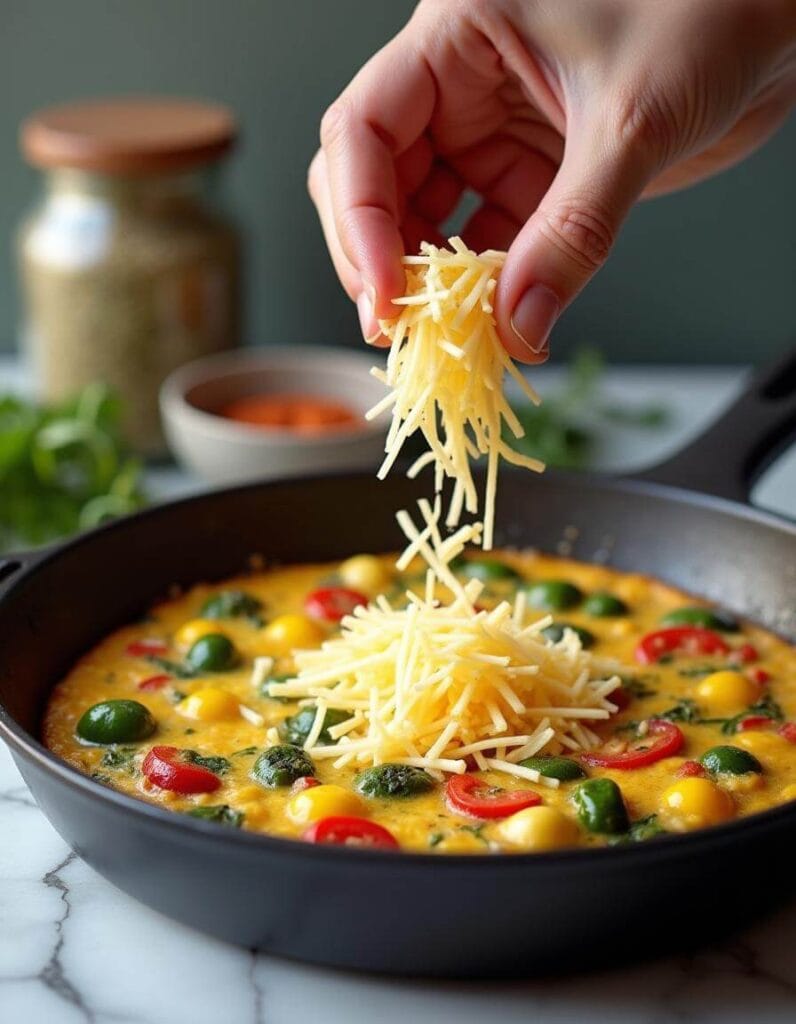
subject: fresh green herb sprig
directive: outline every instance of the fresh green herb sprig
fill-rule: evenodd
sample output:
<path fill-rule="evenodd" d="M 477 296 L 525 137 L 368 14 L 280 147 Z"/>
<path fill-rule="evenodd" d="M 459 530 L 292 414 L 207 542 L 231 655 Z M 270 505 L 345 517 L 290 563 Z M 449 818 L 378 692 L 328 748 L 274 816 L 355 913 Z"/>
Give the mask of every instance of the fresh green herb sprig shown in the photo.
<path fill-rule="evenodd" d="M 139 462 L 127 456 L 119 431 L 120 403 L 102 384 L 90 385 L 74 400 L 50 406 L 41 406 L 12 394 L 0 398 L 0 552 L 45 544 L 116 517 L 128 514 L 145 505 Z"/>
<path fill-rule="evenodd" d="M 604 371 L 604 359 L 596 349 L 582 348 L 575 355 L 569 366 L 566 383 L 559 392 L 547 395 L 540 407 L 527 403 L 516 407 L 515 411 L 525 432 L 524 438 L 512 439 L 512 444 L 523 453 L 542 459 L 549 466 L 581 470 L 588 466 L 593 456 L 600 423 L 616 423 L 641 429 L 658 429 L 669 420 L 669 409 L 659 404 L 635 405 L 604 401 L 599 391 Z"/>

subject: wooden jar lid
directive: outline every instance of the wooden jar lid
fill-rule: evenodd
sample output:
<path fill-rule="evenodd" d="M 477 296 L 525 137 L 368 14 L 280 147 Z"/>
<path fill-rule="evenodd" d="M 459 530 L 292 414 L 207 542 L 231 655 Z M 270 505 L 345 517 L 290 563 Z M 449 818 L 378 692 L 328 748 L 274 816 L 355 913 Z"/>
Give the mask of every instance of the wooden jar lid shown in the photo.
<path fill-rule="evenodd" d="M 37 112 L 24 122 L 21 132 L 21 149 L 30 163 L 44 168 L 67 167 L 114 175 L 146 175 L 181 171 L 217 160 L 230 149 L 236 139 L 236 123 L 231 111 L 220 105 L 201 101 L 151 97 L 87 101 L 48 108 Z"/>

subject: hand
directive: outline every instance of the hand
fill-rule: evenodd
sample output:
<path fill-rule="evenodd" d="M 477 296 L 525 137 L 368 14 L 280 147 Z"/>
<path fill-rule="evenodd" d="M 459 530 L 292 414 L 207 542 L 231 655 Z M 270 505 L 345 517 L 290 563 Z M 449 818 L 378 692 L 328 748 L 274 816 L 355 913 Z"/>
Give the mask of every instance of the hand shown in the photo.
<path fill-rule="evenodd" d="M 422 0 L 406 27 L 366 64 L 322 119 L 320 148 L 310 168 L 309 186 L 338 276 L 357 306 L 367 341 L 384 344 L 375 318 L 396 315 L 391 300 L 404 292 L 401 254 L 416 252 L 421 239 L 441 244 L 440 228 L 468 188 L 479 194 L 482 202 L 463 230 L 463 238 L 473 249 L 509 249 L 496 297 L 497 328 L 510 354 L 527 362 L 541 362 L 548 356 L 547 338 L 554 321 L 605 261 L 627 212 L 639 198 L 679 189 L 731 165 L 757 148 L 784 120 L 796 94 L 796 4 L 791 0 L 444 0 Z"/>

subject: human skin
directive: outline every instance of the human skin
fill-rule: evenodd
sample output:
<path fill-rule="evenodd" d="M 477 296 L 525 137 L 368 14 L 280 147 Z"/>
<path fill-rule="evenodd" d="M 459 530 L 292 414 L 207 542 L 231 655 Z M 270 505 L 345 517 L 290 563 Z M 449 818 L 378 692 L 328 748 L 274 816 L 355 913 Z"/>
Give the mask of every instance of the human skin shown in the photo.
<path fill-rule="evenodd" d="M 397 314 L 391 300 L 404 293 L 402 254 L 416 252 L 422 240 L 442 244 L 440 229 L 468 188 L 482 200 L 462 231 L 463 238 L 473 249 L 508 249 L 496 295 L 495 310 L 500 337 L 512 357 L 536 363 L 548 358 L 548 337 L 555 320 L 605 262 L 628 212 L 637 200 L 683 188 L 733 165 L 760 146 L 782 123 L 796 99 L 796 2 L 792 0 L 421 0 L 408 24 L 362 68 L 322 118 L 320 148 L 309 169 L 309 187 L 338 276 L 357 307 L 364 336 L 372 344 L 386 344 L 377 321 Z"/>

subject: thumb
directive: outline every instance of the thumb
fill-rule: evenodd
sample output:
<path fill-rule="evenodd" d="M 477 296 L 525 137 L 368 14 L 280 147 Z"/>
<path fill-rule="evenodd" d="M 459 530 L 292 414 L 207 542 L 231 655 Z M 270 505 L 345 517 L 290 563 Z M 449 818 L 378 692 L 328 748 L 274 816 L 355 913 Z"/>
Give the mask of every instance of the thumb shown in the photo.
<path fill-rule="evenodd" d="M 548 336 L 558 316 L 605 262 L 624 218 L 656 170 L 653 162 L 634 146 L 606 143 L 611 133 L 595 129 L 585 136 L 573 129 L 569 130 L 562 164 L 545 197 L 512 243 L 501 275 L 496 300 L 496 312 L 499 334 L 510 355 L 524 362 L 542 362 L 548 357 Z"/>

